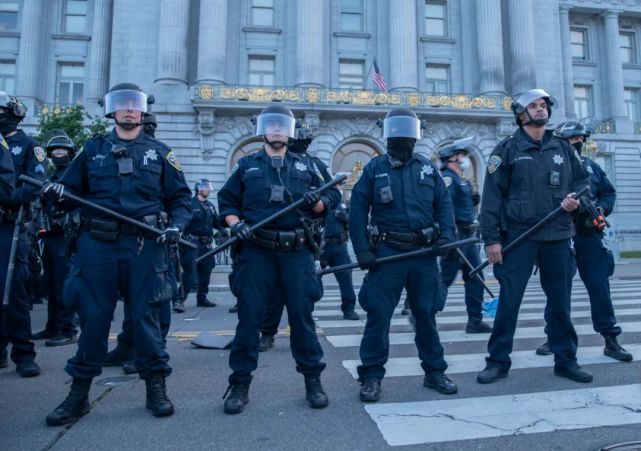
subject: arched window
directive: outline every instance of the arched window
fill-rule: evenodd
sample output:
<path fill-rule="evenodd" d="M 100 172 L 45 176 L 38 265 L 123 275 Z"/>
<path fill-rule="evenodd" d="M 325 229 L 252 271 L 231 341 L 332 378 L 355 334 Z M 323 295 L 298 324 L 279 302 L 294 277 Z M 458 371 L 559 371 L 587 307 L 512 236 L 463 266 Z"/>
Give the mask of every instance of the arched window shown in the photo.
<path fill-rule="evenodd" d="M 379 151 L 369 143 L 361 141 L 350 141 L 339 148 L 334 155 L 332 163 L 332 170 L 334 174 L 342 172 L 352 174 L 342 188 L 343 197 L 346 202 L 349 202 L 352 187 L 361 175 L 363 167 L 373 158 L 381 154 Z"/>

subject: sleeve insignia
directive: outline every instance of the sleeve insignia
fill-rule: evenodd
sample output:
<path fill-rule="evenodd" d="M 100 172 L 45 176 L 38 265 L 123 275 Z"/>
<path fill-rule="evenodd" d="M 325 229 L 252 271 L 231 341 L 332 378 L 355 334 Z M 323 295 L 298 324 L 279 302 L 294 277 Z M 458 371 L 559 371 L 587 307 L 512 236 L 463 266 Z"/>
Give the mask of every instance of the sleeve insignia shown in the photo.
<path fill-rule="evenodd" d="M 40 163 L 44 162 L 46 159 L 46 153 L 42 147 L 38 146 L 37 145 L 34 149 L 34 153 L 37 159 Z"/>
<path fill-rule="evenodd" d="M 444 176 L 443 179 L 445 183 L 446 187 L 448 187 L 452 184 L 453 180 L 452 177 L 448 176 Z"/>
<path fill-rule="evenodd" d="M 177 159 L 175 155 L 173 150 L 170 150 L 166 155 L 166 159 L 169 163 L 172 166 L 177 170 L 181 172 L 182 172 L 182 168 L 180 163 Z"/>
<path fill-rule="evenodd" d="M 488 174 L 492 174 L 499 168 L 502 163 L 502 159 L 498 156 L 497 155 L 493 155 L 489 158 L 488 165 Z"/>

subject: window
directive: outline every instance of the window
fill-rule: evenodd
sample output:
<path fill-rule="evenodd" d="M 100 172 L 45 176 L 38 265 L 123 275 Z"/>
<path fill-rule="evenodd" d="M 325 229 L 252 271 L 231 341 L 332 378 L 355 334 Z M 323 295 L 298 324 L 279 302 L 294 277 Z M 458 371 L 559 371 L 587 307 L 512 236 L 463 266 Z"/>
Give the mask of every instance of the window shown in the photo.
<path fill-rule="evenodd" d="M 639 122 L 641 117 L 639 109 L 639 89 L 629 88 L 624 88 L 624 100 L 626 105 L 627 115 L 632 122 Z"/>
<path fill-rule="evenodd" d="M 341 30 L 348 31 L 361 31 L 363 28 L 362 22 L 363 10 L 363 0 L 341 0 L 341 10 L 340 14 L 341 26 Z"/>
<path fill-rule="evenodd" d="M 574 107 L 577 118 L 582 119 L 588 117 L 593 116 L 592 99 L 591 86 L 574 85 Z"/>
<path fill-rule="evenodd" d="M 251 24 L 255 26 L 259 26 L 274 27 L 274 0 L 252 0 L 251 15 Z"/>
<path fill-rule="evenodd" d="M 275 56 L 249 56 L 248 85 L 270 86 L 274 86 L 275 60 Z"/>
<path fill-rule="evenodd" d="M 425 2 L 425 29 L 426 35 L 435 36 L 446 36 L 447 32 L 446 21 L 446 6 L 445 2 L 439 1 L 431 1 L 429 0 Z"/>
<path fill-rule="evenodd" d="M 5 31 L 13 31 L 17 30 L 18 22 L 18 13 L 19 3 L 16 1 L 4 1 L 0 0 L 0 32 Z"/>
<path fill-rule="evenodd" d="M 427 64 L 425 68 L 425 79 L 426 91 L 432 95 L 441 94 L 450 94 L 449 77 L 449 67 L 444 65 L 437 65 Z"/>
<path fill-rule="evenodd" d="M 0 90 L 4 91 L 11 95 L 15 94 L 15 69 L 16 71 L 15 61 L 4 60 L 0 60 Z"/>
<path fill-rule="evenodd" d="M 87 0 L 66 0 L 64 14 L 64 31 L 68 33 L 87 33 Z"/>
<path fill-rule="evenodd" d="M 619 35 L 619 40 L 621 56 L 622 63 L 632 64 L 636 63 L 636 58 L 635 51 L 636 53 L 635 42 L 635 34 L 632 32 L 621 32 Z"/>
<path fill-rule="evenodd" d="M 587 32 L 587 30 L 578 28 L 571 28 L 570 34 L 571 44 L 571 50 L 572 58 L 576 60 L 588 60 Z"/>
<path fill-rule="evenodd" d="M 339 62 L 339 88 L 344 89 L 364 89 L 364 61 L 358 60 L 341 59 Z"/>
<path fill-rule="evenodd" d="M 56 103 L 61 105 L 74 104 L 79 104 L 83 102 L 84 78 L 85 74 L 84 63 L 59 63 L 58 70 L 58 78 Z"/>

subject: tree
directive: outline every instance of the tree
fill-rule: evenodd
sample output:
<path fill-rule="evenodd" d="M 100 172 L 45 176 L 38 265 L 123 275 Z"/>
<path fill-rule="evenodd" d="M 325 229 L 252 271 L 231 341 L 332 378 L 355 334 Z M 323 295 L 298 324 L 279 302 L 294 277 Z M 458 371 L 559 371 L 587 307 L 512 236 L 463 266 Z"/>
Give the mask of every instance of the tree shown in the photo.
<path fill-rule="evenodd" d="M 40 113 L 39 122 L 38 134 L 35 138 L 45 145 L 46 141 L 53 130 L 60 130 L 65 131 L 74 142 L 79 150 L 87 140 L 94 136 L 106 133 L 109 122 L 99 117 L 93 116 L 86 112 L 81 104 L 65 107 L 57 107 L 53 109 L 44 108 Z"/>

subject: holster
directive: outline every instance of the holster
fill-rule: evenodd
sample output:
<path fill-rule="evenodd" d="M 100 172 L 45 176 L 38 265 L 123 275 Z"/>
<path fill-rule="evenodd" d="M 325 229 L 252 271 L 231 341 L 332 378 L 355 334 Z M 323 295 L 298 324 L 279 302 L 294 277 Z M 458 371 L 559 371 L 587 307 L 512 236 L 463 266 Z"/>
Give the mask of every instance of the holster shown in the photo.
<path fill-rule="evenodd" d="M 255 236 L 254 243 L 267 249 L 287 251 L 301 250 L 305 242 L 305 234 L 303 228 L 295 228 L 297 229 L 287 231 L 277 230 L 259 229 L 254 232 Z"/>

